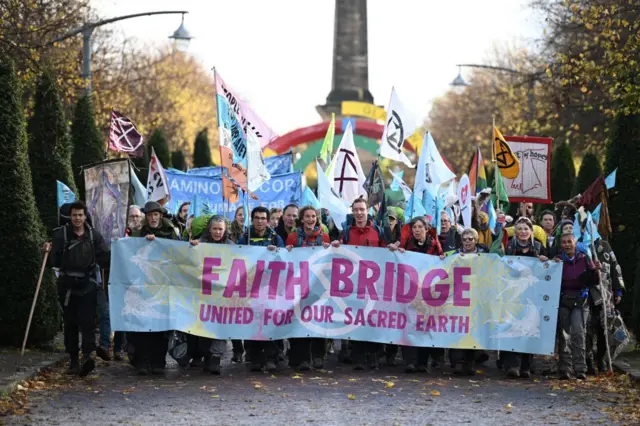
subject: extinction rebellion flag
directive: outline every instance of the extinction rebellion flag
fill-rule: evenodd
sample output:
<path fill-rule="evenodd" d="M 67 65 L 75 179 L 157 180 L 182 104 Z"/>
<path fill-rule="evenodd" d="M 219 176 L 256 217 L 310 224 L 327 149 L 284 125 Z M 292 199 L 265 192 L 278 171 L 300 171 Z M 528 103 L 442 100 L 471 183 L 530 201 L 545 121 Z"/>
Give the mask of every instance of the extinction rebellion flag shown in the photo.
<path fill-rule="evenodd" d="M 138 157 L 142 157 L 144 153 L 143 137 L 137 129 L 135 125 L 131 120 L 115 110 L 112 110 L 111 120 L 109 134 L 109 149 L 120 152 L 124 152 L 131 156 Z"/>

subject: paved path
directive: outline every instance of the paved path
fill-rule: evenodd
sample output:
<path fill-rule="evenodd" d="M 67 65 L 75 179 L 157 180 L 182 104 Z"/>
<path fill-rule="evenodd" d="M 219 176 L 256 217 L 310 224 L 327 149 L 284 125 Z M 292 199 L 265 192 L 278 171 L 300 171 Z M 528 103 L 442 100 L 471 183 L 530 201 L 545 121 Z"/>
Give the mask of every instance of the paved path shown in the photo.
<path fill-rule="evenodd" d="M 577 382 L 562 382 L 537 376 L 530 380 L 509 380 L 490 362 L 473 378 L 451 375 L 448 366 L 438 372 L 406 375 L 400 367 L 382 369 L 378 372 L 354 372 L 349 366 L 337 364 L 332 358 L 328 363 L 327 370 L 297 374 L 284 366 L 277 374 L 249 373 L 244 365 L 233 365 L 225 362 L 222 376 L 211 376 L 193 368 L 184 370 L 172 363 L 161 377 L 138 377 L 127 363 L 99 362 L 96 373 L 84 379 L 66 377 L 61 368 L 30 384 L 30 388 L 16 394 L 23 405 L 22 411 L 2 419 L 9 425 L 38 424 L 88 425 L 147 424 L 235 424 L 299 424 L 310 423 L 333 424 L 472 424 L 476 425 L 521 424 L 614 424 L 605 412 L 629 399 L 629 393 L 618 393 L 619 378 L 592 380 L 583 385 Z"/>

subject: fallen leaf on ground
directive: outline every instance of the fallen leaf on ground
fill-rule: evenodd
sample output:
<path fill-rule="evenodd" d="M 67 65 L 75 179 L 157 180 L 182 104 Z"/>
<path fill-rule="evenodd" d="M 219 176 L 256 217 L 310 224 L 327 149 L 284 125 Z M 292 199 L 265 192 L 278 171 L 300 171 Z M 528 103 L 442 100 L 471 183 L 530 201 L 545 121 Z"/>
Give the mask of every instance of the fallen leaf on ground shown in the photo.
<path fill-rule="evenodd" d="M 355 400 L 356 398 L 357 397 L 353 394 L 347 394 L 347 398 L 350 400 Z"/>
<path fill-rule="evenodd" d="M 508 403 L 505 407 L 507 409 L 511 409 L 513 408 L 512 403 Z"/>
<path fill-rule="evenodd" d="M 440 391 L 436 390 L 432 390 L 430 393 L 431 396 L 439 396 L 441 395 Z"/>
<path fill-rule="evenodd" d="M 390 381 L 385 383 L 385 388 L 393 388 L 395 386 L 394 382 L 393 382 Z"/>
<path fill-rule="evenodd" d="M 302 376 L 297 374 L 296 374 L 292 376 L 292 379 L 302 379 Z"/>

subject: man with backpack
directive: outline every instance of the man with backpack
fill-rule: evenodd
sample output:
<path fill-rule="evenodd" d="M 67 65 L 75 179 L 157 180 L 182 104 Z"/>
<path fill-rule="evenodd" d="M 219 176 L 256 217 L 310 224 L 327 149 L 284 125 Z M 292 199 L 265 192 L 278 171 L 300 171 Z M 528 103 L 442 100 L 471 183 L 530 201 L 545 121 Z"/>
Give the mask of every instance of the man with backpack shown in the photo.
<path fill-rule="evenodd" d="M 52 242 L 44 243 L 44 251 L 51 251 L 50 265 L 59 269 L 58 288 L 58 297 L 63 310 L 65 348 L 70 357 L 69 374 L 78 374 L 83 377 L 89 374 L 96 366 L 91 354 L 96 350 L 95 327 L 95 317 L 97 305 L 97 294 L 99 290 L 96 265 L 107 267 L 110 260 L 110 251 L 102 235 L 87 223 L 88 211 L 84 202 L 76 201 L 70 205 L 70 222 L 54 230 Z M 78 333 L 82 333 L 82 360 L 79 359 L 79 339 Z"/>
<path fill-rule="evenodd" d="M 282 239 L 274 230 L 269 227 L 270 212 L 266 207 L 258 206 L 251 211 L 251 216 L 252 224 L 248 232 L 238 239 L 237 245 L 263 246 L 272 251 L 285 247 Z M 276 369 L 278 354 L 278 347 L 276 341 L 251 341 L 245 340 L 244 343 L 250 363 L 250 370 L 256 372 L 261 371 L 263 367 L 268 371 L 273 373 Z"/>
<path fill-rule="evenodd" d="M 383 229 L 374 222 L 372 218 L 368 214 L 368 205 L 366 200 L 359 198 L 354 201 L 351 206 L 352 214 L 347 216 L 347 221 L 340 239 L 332 242 L 332 246 L 338 247 L 342 244 L 357 246 L 378 247 L 383 248 L 388 247 L 385 237 Z M 354 370 L 363 370 L 367 358 L 372 369 L 378 369 L 378 353 L 381 347 L 380 344 L 372 342 L 363 342 L 351 340 L 351 358 L 354 364 Z M 341 358 L 348 363 L 349 357 L 345 350 L 343 345 Z"/>

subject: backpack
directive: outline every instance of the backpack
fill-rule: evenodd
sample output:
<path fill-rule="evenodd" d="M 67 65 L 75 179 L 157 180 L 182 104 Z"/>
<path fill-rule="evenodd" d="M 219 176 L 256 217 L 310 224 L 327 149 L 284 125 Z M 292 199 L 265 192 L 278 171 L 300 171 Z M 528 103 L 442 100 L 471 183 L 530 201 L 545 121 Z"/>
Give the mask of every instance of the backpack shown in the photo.
<path fill-rule="evenodd" d="M 356 221 L 349 221 L 349 217 L 344 228 L 343 244 L 348 244 L 350 232 L 350 230 L 355 222 Z M 387 241 L 385 234 L 383 229 L 373 221 L 372 222 L 372 227 L 377 231 L 379 240 L 385 242 Z"/>
<path fill-rule="evenodd" d="M 297 234 L 296 244 L 295 247 L 301 247 L 306 238 L 305 237 L 304 231 L 302 229 L 298 229 Z M 321 246 L 323 242 L 323 237 L 324 231 L 321 231 L 318 235 L 315 242 L 312 246 Z"/>
<path fill-rule="evenodd" d="M 244 238 L 247 242 L 248 245 L 255 245 L 251 242 L 262 243 L 267 242 L 270 236 L 270 244 L 266 245 L 272 245 L 277 246 L 277 242 L 278 234 L 270 228 L 267 228 L 267 232 L 268 234 L 261 237 L 253 237 L 249 238 L 249 234 L 248 232 L 244 234 Z M 262 245 L 261 243 L 256 245 Z"/>
<path fill-rule="evenodd" d="M 66 225 L 60 228 L 63 234 L 63 250 L 61 258 L 61 269 L 65 275 L 79 277 L 87 277 L 94 271 L 96 263 L 95 260 L 95 246 L 93 229 L 91 226 L 87 226 L 89 237 L 88 241 L 84 240 L 74 240 L 70 241 L 68 237 L 69 226 Z M 91 250 L 87 250 L 87 242 Z M 67 266 L 72 263 L 75 266 Z"/>

